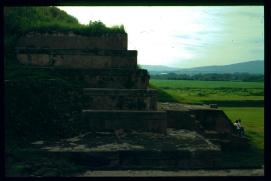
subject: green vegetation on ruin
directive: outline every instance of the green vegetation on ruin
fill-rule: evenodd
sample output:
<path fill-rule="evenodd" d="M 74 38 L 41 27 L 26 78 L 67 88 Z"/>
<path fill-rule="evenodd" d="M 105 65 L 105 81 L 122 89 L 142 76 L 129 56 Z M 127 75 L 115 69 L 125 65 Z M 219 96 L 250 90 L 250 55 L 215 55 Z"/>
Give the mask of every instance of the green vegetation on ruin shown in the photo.
<path fill-rule="evenodd" d="M 22 35 L 28 32 L 71 32 L 71 31 L 77 34 L 86 35 L 99 35 L 109 33 L 119 33 L 124 34 L 126 33 L 123 25 L 118 26 L 108 27 L 100 21 L 90 21 L 88 25 L 80 24 L 76 18 L 59 9 L 55 7 L 4 7 L 4 39 L 5 53 L 5 57 L 7 56 L 9 60 L 14 58 L 13 51 L 14 53 L 14 47 L 18 38 Z"/>
<path fill-rule="evenodd" d="M 59 9 L 55 7 L 6 7 L 4 10 L 4 14 L 5 22 L 4 20 L 5 33 L 8 35 L 12 33 L 19 34 L 23 34 L 30 31 L 44 32 L 57 31 L 62 31 L 66 32 L 70 31 L 74 31 L 75 33 L 91 35 L 92 34 L 117 33 L 126 33 L 123 25 L 117 26 L 108 27 L 100 21 L 90 21 L 88 25 L 80 24 L 76 18 Z"/>

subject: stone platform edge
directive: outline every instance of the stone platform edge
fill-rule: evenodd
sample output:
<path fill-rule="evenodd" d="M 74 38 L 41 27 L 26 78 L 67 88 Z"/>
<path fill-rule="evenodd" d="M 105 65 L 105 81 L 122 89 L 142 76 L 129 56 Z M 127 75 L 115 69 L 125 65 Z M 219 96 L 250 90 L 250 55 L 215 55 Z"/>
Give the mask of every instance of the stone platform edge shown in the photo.
<path fill-rule="evenodd" d="M 94 131 L 113 131 L 119 129 L 137 130 L 142 131 L 153 132 L 166 133 L 167 123 L 166 112 L 162 111 L 146 111 L 114 110 L 88 110 L 84 109 L 82 112 L 82 120 L 84 124 L 88 126 L 89 130 Z"/>

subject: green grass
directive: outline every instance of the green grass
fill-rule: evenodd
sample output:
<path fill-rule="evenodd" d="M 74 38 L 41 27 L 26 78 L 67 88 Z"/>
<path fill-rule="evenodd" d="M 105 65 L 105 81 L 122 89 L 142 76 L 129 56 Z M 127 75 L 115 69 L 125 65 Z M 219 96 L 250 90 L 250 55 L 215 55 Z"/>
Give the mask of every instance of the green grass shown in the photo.
<path fill-rule="evenodd" d="M 264 94 L 264 84 L 261 82 L 242 82 L 220 81 L 203 81 L 181 80 L 150 80 L 151 87 L 156 88 L 164 94 L 170 95 L 170 100 L 164 99 L 165 95 L 160 101 L 167 102 L 171 102 L 172 98 L 176 102 L 188 103 L 193 104 L 204 104 L 215 103 L 221 106 L 239 106 L 237 107 L 244 106 L 252 107 L 255 106 L 263 106 Z"/>
<path fill-rule="evenodd" d="M 151 79 L 150 82 L 152 84 L 159 87 L 164 88 L 175 88 L 173 89 L 180 88 L 198 88 L 205 89 L 224 88 L 246 88 L 263 89 L 264 87 L 263 82 L 249 82 L 229 81 L 207 81 L 187 80 L 163 80 Z"/>
<path fill-rule="evenodd" d="M 264 148 L 264 109 L 263 107 L 259 108 L 260 107 L 255 108 L 247 107 L 240 108 L 240 107 L 225 107 L 221 108 L 227 115 L 231 120 L 235 120 L 239 118 L 241 118 L 242 122 L 241 122 L 245 129 L 246 133 L 251 139 L 252 143 L 258 148 L 263 150 Z"/>

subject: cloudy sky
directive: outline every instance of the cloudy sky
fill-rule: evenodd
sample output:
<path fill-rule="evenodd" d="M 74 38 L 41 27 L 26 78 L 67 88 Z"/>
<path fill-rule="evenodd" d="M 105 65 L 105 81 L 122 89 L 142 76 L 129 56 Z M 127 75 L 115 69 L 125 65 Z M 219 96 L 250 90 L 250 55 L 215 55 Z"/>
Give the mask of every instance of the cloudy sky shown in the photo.
<path fill-rule="evenodd" d="M 80 23 L 86 24 L 90 21 L 96 21 L 100 20 L 108 26 L 118 25 L 123 24 L 128 35 L 128 50 L 138 50 L 138 64 L 155 65 L 164 65 L 173 67 L 186 68 L 201 66 L 230 64 L 253 60 L 263 60 L 264 56 L 264 10 L 263 6 L 237 6 L 221 7 L 211 6 L 199 7 L 195 6 L 185 7 L 116 7 L 66 7 L 58 7 L 78 19 Z"/>

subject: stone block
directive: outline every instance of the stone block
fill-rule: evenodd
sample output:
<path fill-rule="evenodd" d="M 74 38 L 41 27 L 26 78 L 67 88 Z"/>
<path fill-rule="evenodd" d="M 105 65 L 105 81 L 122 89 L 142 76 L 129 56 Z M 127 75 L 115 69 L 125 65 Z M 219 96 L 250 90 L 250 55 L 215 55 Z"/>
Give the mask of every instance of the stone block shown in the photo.
<path fill-rule="evenodd" d="M 218 132 L 219 133 L 232 133 L 233 129 L 233 125 L 229 118 L 227 116 L 222 110 L 214 109 L 191 109 L 191 111 L 196 117 L 196 119 L 200 121 L 200 123 L 205 129 L 210 130 L 214 130 Z"/>
<path fill-rule="evenodd" d="M 146 89 L 148 85 L 149 77 L 148 73 L 146 70 L 142 69 L 74 69 L 54 68 L 45 68 L 48 70 L 52 72 L 53 73 L 58 74 L 62 77 L 67 80 L 72 80 L 84 83 L 84 87 L 99 88 L 103 88 L 126 89 Z"/>
<path fill-rule="evenodd" d="M 54 61 L 54 62 L 53 66 L 58 67 L 77 68 L 98 68 L 96 69 L 105 68 L 110 68 L 111 66 L 111 57 L 107 56 L 98 56 L 80 55 L 55 55 L 53 59 Z"/>
<path fill-rule="evenodd" d="M 157 104 L 156 102 L 157 98 L 157 94 L 156 90 L 150 89 L 108 89 L 90 88 L 86 88 L 85 87 L 84 92 L 86 103 L 85 107 L 89 109 L 93 109 L 118 110 L 156 110 L 157 108 Z"/>
<path fill-rule="evenodd" d="M 107 50 L 99 51 L 84 50 L 78 49 L 80 50 L 72 49 L 67 50 L 59 49 L 33 49 L 24 48 L 26 49 L 18 48 L 17 51 L 17 58 L 21 63 L 25 64 L 45 66 L 51 66 L 67 68 L 75 68 L 86 69 L 90 68 L 94 69 L 111 68 L 122 68 L 135 69 L 137 65 L 137 51 L 105 51 Z"/>
<path fill-rule="evenodd" d="M 194 130 L 196 124 L 195 121 L 196 121 L 195 118 L 192 117 L 190 112 L 187 110 L 167 110 L 167 123 L 169 128 L 181 129 L 185 129 Z"/>
<path fill-rule="evenodd" d="M 18 59 L 20 63 L 25 64 L 29 64 L 29 59 L 27 54 L 25 54 L 19 53 L 21 54 L 17 54 L 17 59 Z"/>
<path fill-rule="evenodd" d="M 76 82 L 80 84 L 84 87 L 101 88 L 126 89 L 147 89 L 149 78 L 150 78 L 147 71 L 143 69 L 79 69 L 55 67 L 40 67 L 26 66 L 19 69 L 24 71 L 30 74 L 35 74 L 41 72 L 46 75 L 50 75 L 50 77 L 56 77 L 68 81 Z M 12 71 L 16 71 L 18 68 L 11 68 Z"/>
<path fill-rule="evenodd" d="M 44 48 L 61 49 L 73 49 L 71 48 L 80 49 L 94 49 L 117 50 L 127 50 L 127 34 L 110 33 L 101 35 L 81 35 L 70 32 L 71 33 L 64 33 L 56 32 L 54 33 L 29 33 L 24 36 L 20 37 L 17 44 L 17 47 Z"/>
<path fill-rule="evenodd" d="M 45 54 L 32 54 L 28 56 L 30 57 L 29 64 L 35 65 L 48 66 L 50 62 L 49 55 Z"/>

